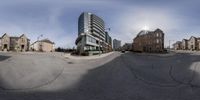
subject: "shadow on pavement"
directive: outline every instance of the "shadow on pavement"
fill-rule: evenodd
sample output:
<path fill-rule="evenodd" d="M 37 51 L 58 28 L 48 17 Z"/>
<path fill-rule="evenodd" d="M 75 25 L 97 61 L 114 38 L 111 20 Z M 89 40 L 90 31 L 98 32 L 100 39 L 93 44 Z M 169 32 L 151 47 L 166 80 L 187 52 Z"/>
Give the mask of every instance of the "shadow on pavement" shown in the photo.
<path fill-rule="evenodd" d="M 11 57 L 9 56 L 0 55 L 0 61 L 3 61 Z"/>
<path fill-rule="evenodd" d="M 200 78 L 198 78 L 200 72 L 197 68 L 200 64 L 195 66 L 196 70 L 192 70 L 191 67 L 194 63 L 200 62 L 200 56 L 188 54 L 176 54 L 172 56 L 168 57 L 148 56 L 138 54 L 126 53 L 103 65 L 91 70 L 89 70 L 87 74 L 82 77 L 80 81 L 76 84 L 74 84 L 74 88 L 66 89 L 63 86 L 63 90 L 53 91 L 48 91 L 22 92 L 18 91 L 10 92 L 0 92 L 0 100 L 191 100 L 200 100 L 199 94 L 200 82 Z M 168 84 L 168 81 L 178 85 L 174 87 L 160 86 L 158 84 Z M 193 79 L 197 80 L 196 83 L 191 83 L 195 80 Z M 192 85 L 196 85 L 196 87 L 192 87 Z"/>

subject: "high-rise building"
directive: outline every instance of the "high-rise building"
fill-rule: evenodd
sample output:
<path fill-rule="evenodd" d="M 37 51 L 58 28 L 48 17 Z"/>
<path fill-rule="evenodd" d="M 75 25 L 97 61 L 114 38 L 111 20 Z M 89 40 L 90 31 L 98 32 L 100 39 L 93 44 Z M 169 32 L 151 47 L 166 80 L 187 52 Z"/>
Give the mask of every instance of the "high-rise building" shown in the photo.
<path fill-rule="evenodd" d="M 113 42 L 113 49 L 115 50 L 119 50 L 121 47 L 121 41 L 116 39 L 114 39 Z"/>
<path fill-rule="evenodd" d="M 92 54 L 97 54 L 101 53 L 106 52 L 106 38 L 105 25 L 103 20 L 99 17 L 94 14 L 90 13 L 83 12 L 79 17 L 78 22 L 78 38 L 76 40 L 77 50 L 79 54 L 85 53 Z"/>
<path fill-rule="evenodd" d="M 106 33 L 105 31 L 105 40 L 106 46 L 105 47 L 105 51 L 108 52 L 112 51 L 112 39 L 107 31 Z"/>

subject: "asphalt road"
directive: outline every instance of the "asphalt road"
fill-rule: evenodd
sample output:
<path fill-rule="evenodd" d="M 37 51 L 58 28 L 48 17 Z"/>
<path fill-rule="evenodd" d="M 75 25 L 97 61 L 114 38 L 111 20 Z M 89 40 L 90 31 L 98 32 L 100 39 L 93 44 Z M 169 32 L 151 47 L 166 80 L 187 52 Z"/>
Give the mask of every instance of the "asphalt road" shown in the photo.
<path fill-rule="evenodd" d="M 183 53 L 165 54 L 160 55 L 156 54 L 152 55 L 146 54 L 135 54 L 130 52 L 123 54 L 116 52 L 104 58 L 89 60 L 77 60 L 67 59 L 58 54 L 32 54 L 0 53 L 0 100 L 200 100 L 200 55 L 196 54 Z"/>

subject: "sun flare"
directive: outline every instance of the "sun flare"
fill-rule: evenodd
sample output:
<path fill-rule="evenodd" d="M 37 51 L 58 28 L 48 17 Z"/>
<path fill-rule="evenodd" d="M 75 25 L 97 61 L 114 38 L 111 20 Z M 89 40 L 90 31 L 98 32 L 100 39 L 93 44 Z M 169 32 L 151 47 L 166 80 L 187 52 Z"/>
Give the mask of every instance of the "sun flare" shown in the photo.
<path fill-rule="evenodd" d="M 146 31 L 149 30 L 149 26 L 147 26 L 145 25 L 142 29 Z"/>

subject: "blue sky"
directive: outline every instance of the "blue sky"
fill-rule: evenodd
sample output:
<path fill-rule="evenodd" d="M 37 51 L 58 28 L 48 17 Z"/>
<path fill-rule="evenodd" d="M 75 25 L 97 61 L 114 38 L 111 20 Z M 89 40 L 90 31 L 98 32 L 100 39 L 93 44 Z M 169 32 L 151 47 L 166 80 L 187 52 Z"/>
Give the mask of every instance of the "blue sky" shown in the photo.
<path fill-rule="evenodd" d="M 133 39 L 137 34 L 144 26 L 149 26 L 151 31 L 159 28 L 163 30 L 165 34 L 165 46 L 169 45 L 168 41 L 171 40 L 181 40 L 184 38 L 190 38 L 190 36 L 200 36 L 200 20 L 199 22 L 200 14 L 200 6 L 199 8 L 200 1 L 196 0 L 1 0 L 0 7 L 0 35 L 7 33 L 14 36 L 18 36 L 21 34 L 26 34 L 31 40 L 31 42 L 34 42 L 40 34 L 44 34 L 42 38 L 48 38 L 56 43 L 56 47 L 60 46 L 67 48 L 75 46 L 75 40 L 77 36 L 77 24 L 79 15 L 83 12 L 90 12 L 95 14 L 101 17 L 105 22 L 107 28 L 111 28 L 110 34 L 112 38 L 114 38 L 122 40 L 122 43 L 128 42 L 132 42 Z"/>

